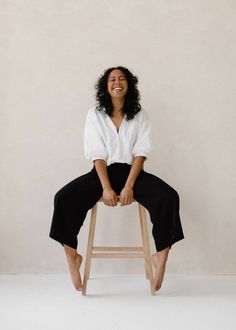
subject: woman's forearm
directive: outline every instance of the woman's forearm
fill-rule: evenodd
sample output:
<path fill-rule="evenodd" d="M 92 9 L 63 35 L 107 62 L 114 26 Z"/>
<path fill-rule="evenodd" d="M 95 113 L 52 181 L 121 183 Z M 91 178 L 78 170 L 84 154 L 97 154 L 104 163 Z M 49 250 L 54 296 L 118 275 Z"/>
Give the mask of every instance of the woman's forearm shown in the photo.
<path fill-rule="evenodd" d="M 105 161 L 100 159 L 96 160 L 95 160 L 94 164 L 102 186 L 103 190 L 103 196 L 102 194 L 104 204 L 108 205 L 109 206 L 116 206 L 118 202 L 118 197 L 116 193 L 112 188 L 110 183 L 107 171 L 107 165 Z"/>
<path fill-rule="evenodd" d="M 145 157 L 141 156 L 138 156 L 134 158 L 128 177 L 126 181 L 125 186 L 127 189 L 133 189 L 134 184 L 140 172 L 143 168 L 144 160 L 145 162 Z M 111 188 L 111 185 L 108 177 L 107 170 L 107 166 L 105 161 L 101 159 L 98 159 L 94 161 L 94 164 L 101 183 L 103 188 L 103 189 L 110 188 Z"/>
<path fill-rule="evenodd" d="M 134 158 L 129 174 L 125 184 L 125 188 L 128 189 L 133 189 L 134 184 L 140 172 L 143 168 L 144 160 L 145 162 L 145 157 L 141 156 L 138 156 Z"/>
<path fill-rule="evenodd" d="M 98 159 L 94 161 L 94 164 L 98 175 L 103 188 L 104 189 L 110 189 L 111 187 L 111 185 L 108 177 L 107 170 L 107 166 L 105 161 L 101 159 Z"/>

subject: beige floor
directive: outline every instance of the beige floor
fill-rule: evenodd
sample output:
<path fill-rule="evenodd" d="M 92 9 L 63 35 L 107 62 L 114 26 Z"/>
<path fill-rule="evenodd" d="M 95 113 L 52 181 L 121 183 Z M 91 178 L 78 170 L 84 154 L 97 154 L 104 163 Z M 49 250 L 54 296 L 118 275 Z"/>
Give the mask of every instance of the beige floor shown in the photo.
<path fill-rule="evenodd" d="M 92 277 L 88 283 L 88 295 L 85 297 L 75 291 L 70 283 L 70 279 L 66 273 L 57 275 L 0 275 L 0 330 L 69 330 L 73 329 L 84 330 L 136 330 L 140 329 L 145 330 L 154 329 L 167 330 L 172 329 L 205 330 L 230 330 L 236 329 L 236 276 L 206 276 L 172 275 L 167 274 L 162 288 L 158 295 L 154 296 L 149 295 L 148 281 L 142 276 L 127 275 L 123 276 L 114 276 L 108 275 Z"/>

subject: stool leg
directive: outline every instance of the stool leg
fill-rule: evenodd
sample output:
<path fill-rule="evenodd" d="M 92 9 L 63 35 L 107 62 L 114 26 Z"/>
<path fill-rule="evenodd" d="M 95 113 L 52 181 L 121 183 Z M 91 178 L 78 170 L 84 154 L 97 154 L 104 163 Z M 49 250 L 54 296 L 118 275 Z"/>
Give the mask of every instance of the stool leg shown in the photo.
<path fill-rule="evenodd" d="M 140 206 L 139 208 L 139 216 L 140 220 L 141 234 L 142 239 L 143 247 L 145 246 L 145 239 L 144 235 L 143 224 L 141 215 Z M 146 279 L 149 279 L 149 275 L 146 263 L 146 260 L 144 260 L 145 267 Z"/>
<path fill-rule="evenodd" d="M 91 258 L 93 246 L 94 238 L 95 226 L 96 222 L 97 208 L 97 202 L 92 209 L 91 212 L 90 224 L 88 240 L 87 247 L 86 259 L 85 263 L 84 276 L 83 282 L 82 295 L 86 295 L 87 283 L 88 279 L 89 279 L 91 263 Z"/>
<path fill-rule="evenodd" d="M 141 233 L 143 246 L 145 249 L 145 239 L 144 228 L 143 228 L 144 226 L 142 217 L 141 208 L 143 207 L 140 203 L 139 205 L 139 211 L 140 219 Z M 146 278 L 149 279 L 149 275 L 146 261 L 145 259 L 144 262 L 145 266 Z M 144 211 L 145 213 L 145 210 Z"/>
<path fill-rule="evenodd" d="M 148 277 L 150 282 L 150 286 L 151 294 L 155 296 L 155 292 L 153 284 L 153 275 L 152 262 L 150 249 L 150 245 L 148 233 L 147 222 L 146 215 L 146 211 L 144 207 L 140 204 L 139 205 L 139 209 L 140 219 L 141 229 L 142 233 L 144 250 L 145 258 L 145 267 L 147 274 L 148 272 Z"/>

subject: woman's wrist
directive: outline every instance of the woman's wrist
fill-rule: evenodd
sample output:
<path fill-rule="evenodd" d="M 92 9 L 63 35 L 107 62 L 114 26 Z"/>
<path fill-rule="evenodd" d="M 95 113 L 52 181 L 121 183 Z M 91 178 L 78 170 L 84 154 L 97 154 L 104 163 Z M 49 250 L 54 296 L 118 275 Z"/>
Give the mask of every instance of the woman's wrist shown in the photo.
<path fill-rule="evenodd" d="M 111 185 L 107 185 L 109 184 L 103 186 L 103 190 L 107 190 L 105 189 L 109 190 L 112 189 Z"/>
<path fill-rule="evenodd" d="M 133 190 L 133 186 L 127 185 L 126 186 L 125 184 L 124 189 L 129 190 Z"/>

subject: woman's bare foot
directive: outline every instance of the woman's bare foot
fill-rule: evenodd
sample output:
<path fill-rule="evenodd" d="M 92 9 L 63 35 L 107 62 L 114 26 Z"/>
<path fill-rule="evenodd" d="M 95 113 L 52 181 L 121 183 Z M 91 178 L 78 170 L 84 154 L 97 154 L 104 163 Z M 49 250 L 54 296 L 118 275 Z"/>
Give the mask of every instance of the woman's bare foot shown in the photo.
<path fill-rule="evenodd" d="M 77 253 L 77 251 L 76 250 L 71 248 L 68 246 L 64 245 L 64 248 L 65 250 L 71 276 L 72 282 L 76 290 L 81 291 L 82 291 L 82 282 L 80 272 L 79 270 L 83 259 L 81 255 Z"/>
<path fill-rule="evenodd" d="M 152 261 L 155 269 L 155 273 L 153 281 L 154 290 L 157 291 L 160 289 L 164 278 L 165 268 L 168 255 L 169 251 L 169 247 L 152 255 Z"/>
<path fill-rule="evenodd" d="M 73 283 L 76 290 L 81 291 L 82 291 L 82 282 L 80 272 L 79 270 L 82 262 L 82 256 L 78 254 L 76 254 L 75 258 L 74 256 L 74 261 L 70 262 L 69 267 L 71 275 L 71 278 Z"/>

